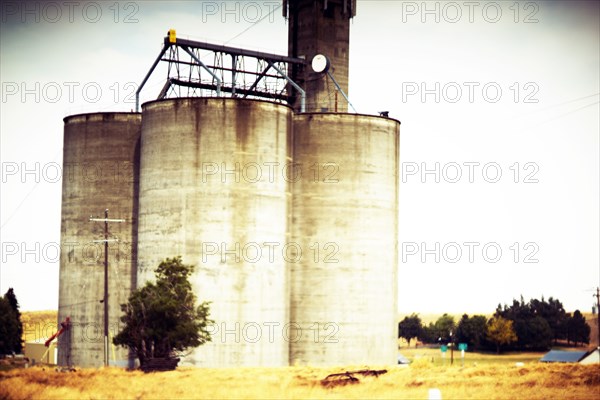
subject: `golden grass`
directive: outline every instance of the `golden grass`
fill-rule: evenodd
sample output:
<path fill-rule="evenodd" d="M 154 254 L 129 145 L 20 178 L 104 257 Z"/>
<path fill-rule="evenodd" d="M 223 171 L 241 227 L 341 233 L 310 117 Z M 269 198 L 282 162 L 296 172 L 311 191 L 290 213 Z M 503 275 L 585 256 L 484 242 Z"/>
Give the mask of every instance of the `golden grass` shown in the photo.
<path fill-rule="evenodd" d="M 328 389 L 321 386 L 320 380 L 332 373 L 366 368 L 364 366 L 341 368 L 294 367 L 276 368 L 240 368 L 210 369 L 180 368 L 176 371 L 150 374 L 113 368 L 99 369 L 82 369 L 75 372 L 58 372 L 50 368 L 18 369 L 0 373 L 0 399 L 98 399 L 230 398 L 243 399 L 262 398 L 375 399 L 427 399 L 429 388 L 439 388 L 444 399 L 598 399 L 600 391 L 600 365 L 585 366 L 573 364 L 542 364 L 536 362 L 543 353 L 524 353 L 503 355 L 467 353 L 464 367 L 460 366 L 460 352 L 455 352 L 455 365 L 449 366 L 449 352 L 445 361 L 441 359 L 439 349 L 415 348 L 412 341 L 411 348 L 401 347 L 400 352 L 414 362 L 408 367 L 390 367 L 388 373 L 378 377 L 360 378 L 361 383 Z M 23 312 L 25 340 L 43 339 L 54 332 L 57 320 L 56 311 Z M 526 366 L 519 368 L 515 366 L 515 362 L 524 362 Z"/>
<path fill-rule="evenodd" d="M 247 399 L 256 398 L 383 399 L 427 399 L 429 388 L 439 388 L 444 399 L 597 399 L 600 392 L 600 366 L 594 365 L 586 366 L 574 364 L 528 364 L 520 368 L 510 365 L 467 366 L 463 368 L 456 366 L 436 366 L 423 359 L 415 362 L 409 367 L 391 367 L 388 373 L 377 377 L 362 378 L 359 384 L 343 386 L 328 389 L 321 386 L 320 381 L 330 373 L 341 372 L 353 368 L 317 368 L 309 367 L 210 369 L 181 368 L 175 371 L 149 374 L 112 368 L 100 369 L 85 369 L 74 372 L 57 372 L 51 369 L 34 368 L 0 372 L 0 399 L 112 399 L 133 398 L 140 399 L 173 398 L 226 398 Z"/>
<path fill-rule="evenodd" d="M 505 353 L 498 355 L 491 353 L 474 353 L 470 351 L 465 351 L 464 366 L 487 365 L 501 365 L 508 364 L 513 365 L 518 362 L 529 363 L 535 363 L 547 352 L 525 352 Z M 402 355 L 412 361 L 423 359 L 435 365 L 446 365 L 451 363 L 451 351 L 447 350 L 445 360 L 442 356 L 439 348 L 412 347 L 410 348 L 402 348 L 399 350 Z M 461 363 L 461 352 L 455 349 L 454 354 L 454 363 L 460 365 Z"/>

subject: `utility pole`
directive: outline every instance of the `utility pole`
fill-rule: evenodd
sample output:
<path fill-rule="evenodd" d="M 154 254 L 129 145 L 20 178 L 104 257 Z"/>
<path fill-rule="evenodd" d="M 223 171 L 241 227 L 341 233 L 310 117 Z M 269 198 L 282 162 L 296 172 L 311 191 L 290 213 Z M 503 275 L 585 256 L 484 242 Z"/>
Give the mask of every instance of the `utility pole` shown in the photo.
<path fill-rule="evenodd" d="M 597 304 L 596 311 L 597 320 L 598 332 L 598 348 L 600 352 L 600 287 L 597 287 L 596 292 L 597 293 L 592 296 L 596 297 Z"/>
<path fill-rule="evenodd" d="M 451 358 L 451 365 L 453 365 L 453 336 L 452 338 L 453 333 L 451 329 L 449 335 L 450 336 L 450 340 Z"/>
<path fill-rule="evenodd" d="M 108 209 L 105 209 L 105 214 L 104 218 L 98 218 L 90 217 L 89 221 L 100 222 L 104 222 L 104 240 L 94 240 L 93 243 L 104 243 L 104 294 L 102 302 L 104 306 L 104 365 L 109 366 L 109 348 L 108 337 L 109 327 L 108 320 L 109 322 L 108 313 L 108 241 L 117 242 L 119 239 L 108 239 L 108 222 L 114 222 L 118 223 L 126 221 L 122 219 L 108 219 Z"/>

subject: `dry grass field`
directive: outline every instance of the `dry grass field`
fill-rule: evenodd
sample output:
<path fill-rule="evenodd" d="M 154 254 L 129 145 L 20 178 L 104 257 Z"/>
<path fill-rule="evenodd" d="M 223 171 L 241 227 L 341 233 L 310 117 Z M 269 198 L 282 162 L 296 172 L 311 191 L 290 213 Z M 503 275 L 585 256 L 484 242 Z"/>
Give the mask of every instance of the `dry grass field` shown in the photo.
<path fill-rule="evenodd" d="M 430 387 L 439 389 L 444 399 L 597 399 L 600 392 L 600 365 L 585 366 L 572 364 L 549 364 L 529 363 L 517 368 L 514 364 L 451 366 L 436 366 L 425 360 L 417 360 L 407 367 L 393 367 L 379 377 L 360 377 L 359 383 L 331 388 L 324 388 L 320 381 L 330 373 L 346 371 L 353 368 L 313 368 L 309 367 L 212 369 L 181 368 L 171 372 L 145 374 L 139 371 L 127 371 L 115 368 L 99 369 L 85 369 L 74 372 L 58 372 L 53 369 L 39 367 L 0 372 L 0 399 L 120 399 L 225 398 L 246 399 L 255 398 L 382 399 L 427 399 Z"/>
<path fill-rule="evenodd" d="M 464 362 L 464 366 L 485 366 L 492 365 L 496 366 L 503 365 L 509 365 L 513 366 L 519 362 L 529 364 L 535 364 L 547 352 L 526 352 L 504 353 L 497 355 L 493 353 L 474 353 L 466 350 L 464 360 L 461 360 L 461 351 L 455 350 L 453 355 L 455 364 L 459 366 Z M 416 348 L 413 347 L 409 348 L 401 348 L 400 353 L 411 361 L 423 362 L 427 361 L 435 366 L 448 366 L 451 362 L 451 353 L 449 349 L 446 353 L 445 358 L 443 358 L 439 348 L 426 348 L 420 347 Z"/>
<path fill-rule="evenodd" d="M 438 349 L 406 347 L 404 342 L 399 351 L 413 362 L 408 366 L 395 366 L 379 377 L 365 377 L 358 375 L 359 383 L 326 388 L 320 382 L 329 374 L 363 369 L 367 366 L 337 368 L 297 367 L 273 368 L 180 368 L 176 371 L 146 374 L 139 371 L 128 371 L 116 368 L 80 369 L 74 372 L 59 372 L 52 366 L 12 370 L 0 373 L 0 400 L 11 399 L 125 399 L 208 398 L 231 399 L 273 398 L 308 399 L 427 399 L 430 388 L 439 389 L 443 399 L 600 399 L 600 365 L 554 364 L 537 363 L 543 353 L 485 354 L 467 352 L 463 367 L 458 350 L 454 354 L 454 364 L 450 366 L 450 352 L 443 359 Z M 56 323 L 56 311 L 24 314 L 29 330 L 25 332 L 29 340 L 46 335 L 38 327 Z M 515 366 L 517 362 L 525 364 L 520 367 Z M 377 366 L 369 366 L 374 369 L 383 369 Z"/>

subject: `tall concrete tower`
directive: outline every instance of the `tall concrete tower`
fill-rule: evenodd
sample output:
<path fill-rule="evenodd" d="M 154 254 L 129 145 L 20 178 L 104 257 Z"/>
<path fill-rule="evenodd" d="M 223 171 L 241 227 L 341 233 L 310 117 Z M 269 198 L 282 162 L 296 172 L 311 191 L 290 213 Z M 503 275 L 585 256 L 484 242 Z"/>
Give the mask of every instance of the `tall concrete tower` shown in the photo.
<path fill-rule="evenodd" d="M 304 65 L 292 65 L 291 77 L 306 93 L 305 110 L 301 113 L 298 96 L 291 101 L 294 108 L 292 161 L 304 170 L 300 178 L 291 182 L 292 216 L 289 225 L 291 241 L 305 252 L 297 261 L 289 263 L 290 275 L 290 323 L 299 332 L 290 343 L 290 365 L 338 365 L 395 364 L 397 355 L 397 329 L 396 320 L 397 298 L 399 129 L 401 124 L 392 118 L 348 113 L 349 23 L 356 10 L 354 0 L 292 0 L 284 3 L 285 14 L 289 19 L 289 56 L 306 59 Z"/>
<path fill-rule="evenodd" d="M 329 71 L 344 92 L 348 94 L 349 36 L 349 27 L 350 19 L 356 14 L 356 0 L 283 0 L 284 15 L 288 18 L 289 33 L 288 38 L 288 56 L 304 58 L 308 63 L 304 66 L 293 66 L 291 74 L 291 78 L 305 90 L 307 95 L 306 104 L 306 112 L 347 112 L 348 103 L 337 89 L 334 83 L 327 74 L 315 72 L 311 67 L 312 58 L 319 54 L 324 55 L 329 61 Z M 295 111 L 299 111 L 299 96 L 295 96 L 293 103 Z"/>

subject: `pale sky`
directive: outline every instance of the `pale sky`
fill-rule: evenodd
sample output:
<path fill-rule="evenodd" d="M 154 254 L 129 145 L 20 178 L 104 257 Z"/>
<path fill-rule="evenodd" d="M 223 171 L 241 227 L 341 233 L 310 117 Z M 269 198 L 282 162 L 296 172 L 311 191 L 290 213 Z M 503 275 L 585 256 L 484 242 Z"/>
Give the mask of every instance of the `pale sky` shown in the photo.
<path fill-rule="evenodd" d="M 593 288 L 600 285 L 599 238 L 599 105 L 600 37 L 598 1 L 476 2 L 358 1 L 356 16 L 351 23 L 349 98 L 359 113 L 373 114 L 385 110 L 401 122 L 400 156 L 403 176 L 400 183 L 399 312 L 492 313 L 498 303 L 510 303 L 513 298 L 556 297 L 570 310 L 591 311 Z M 280 1 L 176 2 L 147 1 L 129 2 L 8 2 L 2 4 L 0 67 L 2 90 L 0 117 L 2 178 L 0 293 L 13 287 L 23 310 L 57 309 L 59 260 L 56 251 L 60 238 L 61 178 L 57 167 L 62 165 L 63 117 L 76 113 L 104 111 L 130 111 L 134 106 L 131 95 L 157 56 L 167 29 L 176 28 L 178 36 L 282 54 L 287 54 L 287 25 L 281 14 Z M 160 68 L 143 90 L 142 101 L 155 99 L 166 77 Z"/>

